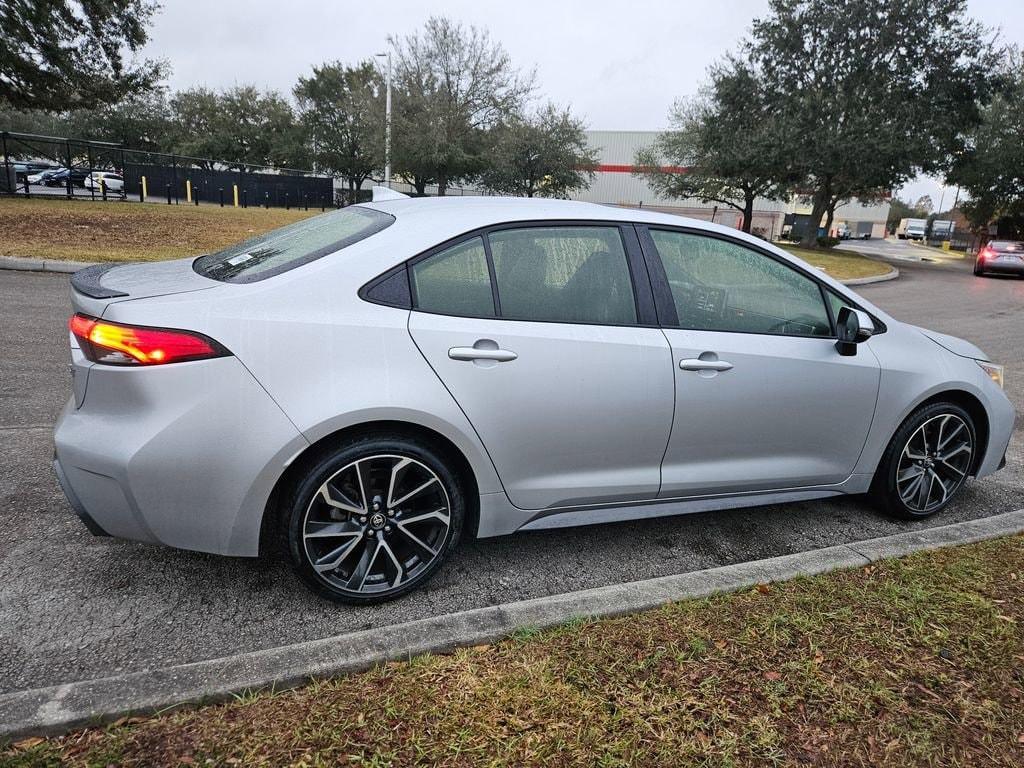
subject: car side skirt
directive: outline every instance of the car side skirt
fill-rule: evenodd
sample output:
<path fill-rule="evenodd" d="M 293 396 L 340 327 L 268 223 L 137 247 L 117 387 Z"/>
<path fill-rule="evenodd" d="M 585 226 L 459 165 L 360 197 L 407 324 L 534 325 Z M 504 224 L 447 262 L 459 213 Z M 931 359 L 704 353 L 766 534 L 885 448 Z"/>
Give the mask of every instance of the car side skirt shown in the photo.
<path fill-rule="evenodd" d="M 805 501 L 836 496 L 866 493 L 870 487 L 871 475 L 854 474 L 841 484 L 738 494 L 724 494 L 661 500 L 628 504 L 594 506 L 540 510 L 521 510 L 510 505 L 503 494 L 485 494 L 480 497 L 480 523 L 478 538 L 504 535 L 516 532 L 572 527 L 613 522 L 648 519 L 721 510 Z"/>

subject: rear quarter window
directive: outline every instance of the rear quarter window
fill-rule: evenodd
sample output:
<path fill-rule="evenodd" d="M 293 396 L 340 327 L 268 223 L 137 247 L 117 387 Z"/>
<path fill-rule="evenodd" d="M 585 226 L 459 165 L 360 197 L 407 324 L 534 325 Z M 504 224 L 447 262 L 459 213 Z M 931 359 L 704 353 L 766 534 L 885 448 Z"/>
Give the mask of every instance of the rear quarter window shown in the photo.
<path fill-rule="evenodd" d="M 285 272 L 366 239 L 391 225 L 395 220 L 393 216 L 370 208 L 351 206 L 346 208 L 312 217 L 263 234 L 213 254 L 202 256 L 194 261 L 193 269 L 202 276 L 225 282 L 240 283 L 254 282 Z"/>

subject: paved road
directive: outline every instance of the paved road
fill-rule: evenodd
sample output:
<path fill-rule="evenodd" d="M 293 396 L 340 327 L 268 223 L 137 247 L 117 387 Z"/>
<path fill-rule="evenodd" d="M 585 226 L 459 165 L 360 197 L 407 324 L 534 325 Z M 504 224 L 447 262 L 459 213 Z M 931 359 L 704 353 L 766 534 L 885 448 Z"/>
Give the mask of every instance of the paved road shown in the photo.
<path fill-rule="evenodd" d="M 838 249 L 854 251 L 895 261 L 926 262 L 950 265 L 962 264 L 964 256 L 954 251 L 947 252 L 910 241 L 893 238 L 887 239 L 853 240 L 840 243 Z"/>
<path fill-rule="evenodd" d="M 0 692 L 216 657 L 486 605 L 795 552 L 907 530 L 908 525 L 884 519 L 858 499 L 843 499 L 521 535 L 466 544 L 426 589 L 390 605 L 371 608 L 337 607 L 309 595 L 283 562 L 222 558 L 124 541 L 92 538 L 71 512 L 50 473 L 51 426 L 69 392 L 64 324 L 69 311 L 66 276 L 0 271 L 0 445 L 5 465 L 0 477 Z M 961 261 L 941 265 L 900 263 L 903 279 L 864 287 L 862 292 L 900 318 L 972 339 L 1008 366 L 1008 394 L 1024 411 L 1024 345 L 1020 339 L 1024 308 L 1024 279 L 975 279 Z M 1024 507 L 1024 457 L 1020 419 L 1004 472 L 968 486 L 955 504 L 927 526 L 974 518 Z"/>

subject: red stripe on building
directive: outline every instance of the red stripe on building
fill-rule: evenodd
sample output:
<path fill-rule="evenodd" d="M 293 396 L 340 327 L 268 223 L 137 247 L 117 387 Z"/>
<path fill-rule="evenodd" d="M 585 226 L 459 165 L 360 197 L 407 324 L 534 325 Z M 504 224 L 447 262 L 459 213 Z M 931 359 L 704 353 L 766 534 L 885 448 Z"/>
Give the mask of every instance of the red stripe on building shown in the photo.
<path fill-rule="evenodd" d="M 635 173 L 636 167 L 632 165 L 604 164 L 598 164 L 594 170 L 598 172 L 619 173 Z M 688 168 L 680 166 L 662 166 L 657 170 L 667 173 L 686 173 Z"/>

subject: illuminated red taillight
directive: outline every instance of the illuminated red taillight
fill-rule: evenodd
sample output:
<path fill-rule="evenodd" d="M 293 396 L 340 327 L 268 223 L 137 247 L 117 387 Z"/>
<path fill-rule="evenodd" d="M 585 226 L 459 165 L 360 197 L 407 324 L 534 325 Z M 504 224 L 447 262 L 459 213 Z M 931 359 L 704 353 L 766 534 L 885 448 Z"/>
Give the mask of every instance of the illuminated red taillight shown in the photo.
<path fill-rule="evenodd" d="M 219 357 L 230 353 L 220 345 L 204 335 L 188 331 L 132 326 L 100 320 L 81 314 L 76 314 L 69 319 L 69 328 L 79 341 L 83 352 L 88 359 L 94 362 L 117 365 L 156 365 Z"/>
<path fill-rule="evenodd" d="M 981 250 L 979 254 L 979 258 L 984 260 L 993 257 L 994 253 L 990 248 L 986 247 Z"/>

